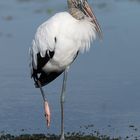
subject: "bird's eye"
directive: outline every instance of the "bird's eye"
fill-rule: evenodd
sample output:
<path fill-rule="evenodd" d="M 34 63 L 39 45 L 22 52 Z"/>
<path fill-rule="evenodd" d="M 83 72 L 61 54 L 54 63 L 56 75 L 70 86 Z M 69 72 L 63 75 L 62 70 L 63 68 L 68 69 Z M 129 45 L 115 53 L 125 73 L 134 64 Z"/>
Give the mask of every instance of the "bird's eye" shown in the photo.
<path fill-rule="evenodd" d="M 83 1 L 83 5 L 85 5 L 85 1 Z"/>
<path fill-rule="evenodd" d="M 86 1 L 88 0 L 79 0 L 78 4 L 83 5 L 84 6 Z"/>

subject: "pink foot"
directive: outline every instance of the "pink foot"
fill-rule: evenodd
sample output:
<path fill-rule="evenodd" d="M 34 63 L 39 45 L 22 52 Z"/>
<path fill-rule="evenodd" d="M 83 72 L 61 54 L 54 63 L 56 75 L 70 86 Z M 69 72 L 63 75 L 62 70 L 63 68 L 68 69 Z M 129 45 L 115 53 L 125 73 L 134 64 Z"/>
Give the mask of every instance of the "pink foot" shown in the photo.
<path fill-rule="evenodd" d="M 44 104 L 45 116 L 47 124 L 48 129 L 50 127 L 51 115 L 49 105 L 47 101 L 46 100 Z"/>

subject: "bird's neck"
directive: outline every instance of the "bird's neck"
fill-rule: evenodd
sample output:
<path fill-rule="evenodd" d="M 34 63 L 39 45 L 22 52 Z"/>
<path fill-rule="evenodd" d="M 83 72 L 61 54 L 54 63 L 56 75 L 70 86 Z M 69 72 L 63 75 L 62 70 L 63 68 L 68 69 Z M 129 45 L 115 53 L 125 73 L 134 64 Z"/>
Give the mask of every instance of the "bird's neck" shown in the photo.
<path fill-rule="evenodd" d="M 84 13 L 77 8 L 76 9 L 72 1 L 73 0 L 67 0 L 69 12 L 75 19 L 80 20 L 84 18 L 85 17 Z"/>
<path fill-rule="evenodd" d="M 73 0 L 67 0 L 68 8 L 71 9 L 69 8 L 74 8 L 75 7 L 72 1 Z"/>
<path fill-rule="evenodd" d="M 85 15 L 84 16 L 83 11 L 82 13 L 79 9 L 75 8 L 71 8 L 70 7 L 69 12 L 75 19 L 80 20 L 84 19 Z"/>

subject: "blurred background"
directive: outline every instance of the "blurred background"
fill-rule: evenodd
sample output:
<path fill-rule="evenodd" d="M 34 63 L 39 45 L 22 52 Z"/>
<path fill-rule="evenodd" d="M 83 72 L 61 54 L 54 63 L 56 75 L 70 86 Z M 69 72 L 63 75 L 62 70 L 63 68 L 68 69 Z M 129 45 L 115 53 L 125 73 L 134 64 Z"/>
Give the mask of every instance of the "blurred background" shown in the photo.
<path fill-rule="evenodd" d="M 102 43 L 98 40 L 94 42 L 89 52 L 78 56 L 78 58 L 72 65 L 69 73 L 67 94 L 65 108 L 66 115 L 65 120 L 65 131 L 82 131 L 86 133 L 90 133 L 96 131 L 114 137 L 122 136 L 123 137 L 129 136 L 131 140 L 136 136 L 140 139 L 140 57 L 140 0 L 89 0 L 89 2 L 92 6 L 103 31 L 104 37 Z M 34 84 L 30 76 L 28 49 L 31 45 L 35 33 L 38 26 L 54 14 L 54 13 L 67 10 L 67 1 L 65 0 L 0 0 L 0 132 L 15 134 L 26 133 L 54 133 L 59 134 L 60 126 L 60 110 L 59 99 L 62 81 L 62 76 L 45 88 L 45 91 L 50 103 L 52 111 L 52 121 L 50 129 L 46 129 L 46 128 L 41 95 L 39 90 L 34 88 Z M 86 129 L 89 124 L 93 128 Z"/>

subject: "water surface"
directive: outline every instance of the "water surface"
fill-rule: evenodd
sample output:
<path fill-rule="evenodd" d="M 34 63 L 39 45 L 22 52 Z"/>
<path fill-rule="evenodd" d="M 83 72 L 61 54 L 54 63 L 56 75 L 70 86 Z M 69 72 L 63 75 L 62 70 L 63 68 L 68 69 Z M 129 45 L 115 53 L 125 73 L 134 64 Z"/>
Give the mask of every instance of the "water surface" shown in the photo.
<path fill-rule="evenodd" d="M 140 101 L 139 103 L 140 95 L 140 47 L 139 30 L 140 20 L 139 16 L 140 12 L 140 5 L 139 1 L 133 0 L 101 0 L 89 1 L 93 7 L 95 12 L 102 27 L 104 38 L 102 42 L 98 41 L 94 42 L 89 52 L 82 55 L 80 54 L 74 64 L 72 65 L 69 73 L 65 109 L 66 116 L 65 127 L 66 131 L 88 131 L 99 130 L 101 133 L 113 136 L 120 136 L 124 137 L 129 136 L 132 140 L 136 134 L 139 138 L 140 128 Z M 32 40 L 38 26 L 56 12 L 67 10 L 66 1 L 62 0 L 58 1 L 52 0 L 43 0 L 39 1 L 35 0 L 1 0 L 0 3 L 0 77 L 0 131 L 3 131 L 17 134 L 23 131 L 27 133 L 59 133 L 60 127 L 60 115 L 59 98 L 61 89 L 62 77 L 59 78 L 47 87 L 45 88 L 52 110 L 52 121 L 50 130 L 46 129 L 45 119 L 43 114 L 42 99 L 39 90 L 34 88 L 33 82 L 30 78 L 30 71 L 28 67 L 28 49 L 31 45 Z M 90 124 L 95 125 L 90 130 L 86 130 L 85 127 L 81 127 Z"/>

